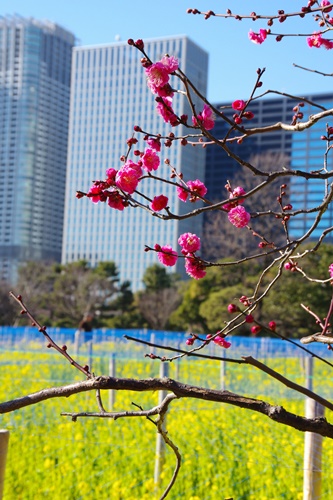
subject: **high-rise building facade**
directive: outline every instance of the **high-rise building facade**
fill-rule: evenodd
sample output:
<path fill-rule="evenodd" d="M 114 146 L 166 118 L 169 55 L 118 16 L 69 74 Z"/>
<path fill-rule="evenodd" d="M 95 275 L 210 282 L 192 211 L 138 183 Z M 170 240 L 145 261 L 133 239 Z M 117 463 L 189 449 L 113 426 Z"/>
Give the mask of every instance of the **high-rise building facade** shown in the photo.
<path fill-rule="evenodd" d="M 323 168 L 324 163 L 325 143 L 319 138 L 326 134 L 326 121 L 322 120 L 310 128 L 300 133 L 293 133 L 281 130 L 251 136 L 247 138 L 239 145 L 235 143 L 231 146 L 232 150 L 244 160 L 259 159 L 261 155 L 274 153 L 279 154 L 282 162 L 279 167 L 286 166 L 287 168 L 304 170 L 309 172 Z M 210 199 L 221 200 L 228 196 L 224 188 L 227 180 L 231 180 L 242 171 L 237 162 L 226 155 L 222 149 L 215 147 L 207 147 L 206 158 L 206 170 L 205 181 Z M 252 128 L 268 126 L 280 122 L 291 124 L 294 113 L 293 108 L 298 102 L 286 97 L 257 100 L 251 103 L 249 108 L 254 114 L 254 118 L 245 124 Z M 291 176 L 287 179 L 289 200 L 294 210 L 314 208 L 322 202 L 325 195 L 325 186 L 323 181 L 308 181 L 302 177 Z M 301 109 L 304 115 L 304 121 L 312 114 L 318 113 L 322 109 L 313 103 L 328 109 L 333 107 L 333 93 L 329 94 L 316 94 L 305 96 L 304 105 Z M 315 220 L 316 213 L 301 213 L 291 218 L 288 224 L 290 235 L 294 238 L 300 237 L 309 229 Z M 333 205 L 323 214 L 321 222 L 312 233 L 311 238 L 318 238 L 325 228 L 333 226 Z M 222 119 L 217 119 L 213 133 L 220 138 L 224 137 L 229 127 Z M 330 153 L 327 157 L 327 170 L 333 170 L 333 157 Z M 216 104 L 216 108 L 232 109 L 230 103 Z M 230 110 L 230 117 L 235 112 Z M 330 233 L 327 238 L 332 238 Z"/>
<path fill-rule="evenodd" d="M 144 252 L 145 245 L 169 244 L 176 248 L 178 235 L 187 231 L 200 233 L 202 228 L 202 218 L 161 221 L 139 208 L 127 208 L 122 212 L 112 209 L 105 203 L 95 204 L 86 198 L 78 200 L 75 196 L 76 190 L 88 191 L 94 180 L 104 179 L 107 168 L 119 169 L 122 164 L 119 158 L 127 152 L 127 139 L 132 136 L 134 126 L 139 125 L 147 132 L 166 134 L 172 131 L 179 135 L 184 132 L 183 126 L 172 128 L 163 121 L 156 111 L 155 97 L 147 86 L 146 74 L 140 63 L 140 53 L 124 41 L 106 45 L 86 47 L 75 47 L 73 53 L 69 142 L 63 252 L 63 263 L 85 259 L 94 267 L 98 261 L 114 261 L 119 269 L 121 280 L 130 280 L 133 291 L 142 288 L 142 276 L 148 265 L 158 262 L 155 252 Z M 158 61 L 166 54 L 177 57 L 181 68 L 202 93 L 206 92 L 208 54 L 184 35 L 145 41 L 145 49 L 152 61 Z M 175 141 L 171 148 L 162 148 L 160 155 L 161 164 L 157 174 L 170 180 L 170 167 L 163 163 L 167 157 L 171 165 L 183 174 L 185 180 L 203 179 L 205 166 L 204 151 L 200 148 L 185 147 Z M 174 185 L 140 181 L 140 187 L 149 198 L 162 193 L 169 198 L 169 205 L 174 213 L 182 214 L 194 207 L 179 200 Z M 177 115 L 188 114 L 191 118 L 191 111 L 184 96 L 175 95 L 173 106 Z M 174 270 L 184 276 L 184 262 L 181 261 Z M 174 79 L 172 83 L 179 89 L 179 81 Z"/>
<path fill-rule="evenodd" d="M 16 281 L 18 265 L 28 261 L 61 261 L 61 256 L 67 149 L 70 88 L 71 60 L 72 48 L 75 42 L 74 35 L 55 24 L 15 16 L 0 17 L 0 178 L 2 193 L 0 200 L 0 279 L 4 279 L 12 283 Z"/>

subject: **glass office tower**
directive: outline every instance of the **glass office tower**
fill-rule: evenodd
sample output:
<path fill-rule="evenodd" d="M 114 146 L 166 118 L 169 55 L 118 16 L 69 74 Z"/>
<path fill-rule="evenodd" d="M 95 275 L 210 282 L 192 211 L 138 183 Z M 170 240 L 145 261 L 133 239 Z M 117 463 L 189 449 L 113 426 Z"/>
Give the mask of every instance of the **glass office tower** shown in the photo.
<path fill-rule="evenodd" d="M 134 291 L 143 287 L 142 276 L 148 266 L 159 261 L 155 252 L 144 252 L 145 245 L 169 244 L 176 248 L 179 234 L 189 231 L 201 234 L 202 218 L 192 218 L 179 221 L 160 221 L 145 211 L 138 208 L 127 208 L 122 212 L 112 209 L 106 204 L 95 204 L 86 198 L 77 200 L 75 196 L 76 190 L 88 192 L 93 180 L 105 179 L 105 170 L 112 167 L 118 170 L 121 166 L 120 157 L 127 152 L 127 139 L 132 136 L 134 126 L 139 125 L 148 132 L 167 134 L 172 131 L 176 134 L 183 133 L 182 127 L 170 128 L 157 113 L 155 97 L 148 88 L 145 72 L 140 63 L 141 54 L 124 41 L 106 45 L 75 48 L 73 53 L 69 142 L 63 252 L 62 259 L 64 263 L 85 259 L 94 267 L 99 261 L 114 261 L 119 269 L 121 280 L 129 280 Z M 181 68 L 202 93 L 206 92 L 208 54 L 184 35 L 145 41 L 145 50 L 154 62 L 167 54 L 177 57 Z M 203 149 L 174 143 L 170 148 L 163 148 L 160 154 L 161 164 L 157 173 L 165 178 L 170 178 L 170 168 L 163 163 L 167 157 L 172 165 L 183 173 L 185 180 L 204 179 L 205 154 Z M 150 197 L 156 194 L 163 194 L 169 198 L 169 204 L 174 213 L 183 213 L 196 207 L 180 201 L 173 186 L 142 181 L 139 186 Z M 174 96 L 174 108 L 177 115 L 188 114 L 191 118 L 191 112 L 184 96 Z M 184 262 L 180 261 L 177 267 L 171 269 L 184 276 Z M 179 89 L 178 79 L 172 82 Z M 143 141 L 137 145 L 143 150 Z"/>
<path fill-rule="evenodd" d="M 73 34 L 50 22 L 45 22 L 14 16 L 12 17 L 0 17 L 0 178 L 2 193 L 0 200 L 0 278 L 15 283 L 18 266 L 27 261 L 61 261 L 61 255 L 67 148 L 70 89 L 71 54 L 75 39 Z"/>
<path fill-rule="evenodd" d="M 252 136 L 246 139 L 239 145 L 235 144 L 231 147 L 242 159 L 249 160 L 256 155 L 271 153 L 280 154 L 284 161 L 285 166 L 292 169 L 301 169 L 308 172 L 323 169 L 326 143 L 319 138 L 326 133 L 326 126 L 327 120 L 322 120 L 310 128 L 300 133 L 280 130 L 273 132 Z M 225 185 L 227 180 L 232 181 L 233 177 L 241 172 L 239 165 L 219 148 L 215 147 L 208 147 L 206 154 L 206 171 L 205 182 L 211 199 L 218 200 L 226 197 Z M 280 122 L 290 124 L 294 113 L 292 108 L 299 102 L 286 97 L 279 97 L 259 100 L 252 102 L 248 109 L 254 113 L 254 119 L 244 125 L 251 128 L 268 126 Z M 316 182 L 299 177 L 294 176 L 287 178 L 289 200 L 294 210 L 315 208 L 322 202 L 325 195 L 325 186 L 323 181 Z M 303 121 L 307 120 L 310 115 L 320 112 L 321 108 L 310 103 L 315 103 L 328 109 L 333 107 L 333 94 L 316 94 L 304 96 L 307 101 L 301 109 L 304 115 Z M 316 213 L 299 214 L 290 219 L 288 226 L 291 237 L 296 238 L 305 233 L 311 226 L 315 219 Z M 310 236 L 317 239 L 325 228 L 333 226 L 333 205 L 323 215 L 321 222 Z M 218 118 L 213 132 L 219 137 L 223 138 L 228 129 L 222 120 Z M 333 154 L 327 154 L 327 170 L 333 170 Z M 216 108 L 228 106 L 230 110 L 231 103 L 216 104 Z M 326 238 L 332 241 L 332 232 Z M 231 117 L 234 111 L 226 111 Z"/>

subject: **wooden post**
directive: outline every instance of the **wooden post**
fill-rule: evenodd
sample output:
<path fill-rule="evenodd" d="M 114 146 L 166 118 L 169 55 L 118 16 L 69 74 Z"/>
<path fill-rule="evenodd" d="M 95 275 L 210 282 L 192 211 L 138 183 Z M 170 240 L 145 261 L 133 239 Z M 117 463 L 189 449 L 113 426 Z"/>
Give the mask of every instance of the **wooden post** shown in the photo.
<path fill-rule="evenodd" d="M 225 391 L 225 383 L 226 367 L 226 363 L 225 361 L 221 361 L 220 364 L 220 386 L 221 390 Z M 225 358 L 226 356 L 225 350 L 223 349 L 222 353 L 222 357 Z"/>
<path fill-rule="evenodd" d="M 74 336 L 74 352 L 76 359 L 79 354 L 80 346 L 81 333 L 80 330 L 76 330 Z"/>
<path fill-rule="evenodd" d="M 5 475 L 6 458 L 7 456 L 9 437 L 9 432 L 10 431 L 1 429 L 0 432 L 0 500 L 4 499 L 3 498 L 4 483 Z"/>
<path fill-rule="evenodd" d="M 89 340 L 88 345 L 89 359 L 88 364 L 90 372 L 92 372 L 93 362 L 93 342 Z"/>
<path fill-rule="evenodd" d="M 175 361 L 176 365 L 176 369 L 175 378 L 178 382 L 179 380 L 180 366 L 181 358 L 179 358 Z M 180 344 L 178 341 L 177 348 L 179 349 L 181 348 Z"/>
<path fill-rule="evenodd" d="M 157 486 L 160 482 L 161 473 L 165 459 L 165 443 L 161 435 L 157 432 L 156 443 L 156 454 L 155 463 L 154 478 L 154 482 Z M 162 362 L 160 365 L 160 378 L 168 377 L 169 373 L 169 366 L 168 362 Z M 159 391 L 158 405 L 160 404 L 167 395 L 167 391 Z"/>
<path fill-rule="evenodd" d="M 322 477 L 321 470 L 322 448 L 322 436 L 315 433 L 305 432 L 304 451 L 304 467 L 303 490 L 303 500 L 321 500 L 321 483 Z M 324 407 L 315 401 L 307 397 L 305 404 L 305 414 L 306 418 L 324 417 Z M 305 360 L 306 380 L 306 387 L 311 390 L 313 386 L 313 358 L 308 356 Z"/>
<path fill-rule="evenodd" d="M 116 373 L 116 357 L 114 353 L 113 353 L 109 360 L 109 373 L 110 377 L 115 377 Z M 112 390 L 110 390 L 109 393 L 109 407 L 110 411 L 112 411 L 114 406 L 116 395 L 116 391 Z"/>

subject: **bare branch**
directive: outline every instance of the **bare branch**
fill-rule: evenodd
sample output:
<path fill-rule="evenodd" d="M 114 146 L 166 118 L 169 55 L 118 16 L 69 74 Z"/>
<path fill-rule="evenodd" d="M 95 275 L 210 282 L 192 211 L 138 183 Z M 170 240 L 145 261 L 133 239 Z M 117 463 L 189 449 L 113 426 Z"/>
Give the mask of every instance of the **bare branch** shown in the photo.
<path fill-rule="evenodd" d="M 333 411 L 333 404 L 327 400 L 318 395 L 312 391 L 297 384 L 288 379 L 272 369 L 268 367 L 259 361 L 250 356 L 242 358 L 249 364 L 258 368 L 269 375 L 282 383 L 288 387 L 316 401 L 327 408 Z M 333 339 L 330 340 L 333 341 Z"/>
<path fill-rule="evenodd" d="M 224 403 L 228 404 L 260 413 L 277 422 L 294 428 L 301 431 L 315 432 L 325 437 L 333 438 L 333 425 L 327 422 L 326 418 L 320 418 L 308 419 L 287 411 L 283 407 L 270 404 L 264 401 L 239 395 L 228 391 L 222 391 L 198 387 L 178 382 L 169 378 L 157 379 L 144 379 L 140 380 L 130 379 L 124 379 L 109 377 L 98 377 L 72 384 L 66 386 L 49 388 L 26 396 L 2 403 L 0 403 L 0 415 L 53 398 L 66 397 L 83 392 L 99 389 L 104 390 L 114 390 L 142 392 L 149 391 L 165 390 L 173 392 L 177 398 L 191 398 L 220 403 Z"/>

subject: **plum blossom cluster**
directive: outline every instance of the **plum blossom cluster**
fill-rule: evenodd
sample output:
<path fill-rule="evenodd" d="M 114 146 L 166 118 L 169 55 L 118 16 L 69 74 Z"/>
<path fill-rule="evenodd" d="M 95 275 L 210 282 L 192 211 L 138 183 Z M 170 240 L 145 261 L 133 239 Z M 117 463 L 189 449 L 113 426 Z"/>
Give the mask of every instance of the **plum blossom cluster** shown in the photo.
<path fill-rule="evenodd" d="M 232 190 L 228 184 L 226 187 L 229 192 L 229 197 L 232 201 L 223 205 L 223 207 L 228 213 L 228 219 L 235 227 L 240 228 L 247 226 L 250 220 L 251 216 L 242 205 L 244 202 L 244 198 L 240 197 L 246 194 L 245 190 L 240 186 L 239 186 Z"/>
<path fill-rule="evenodd" d="M 166 123 L 169 123 L 174 126 L 187 122 L 187 116 L 178 117 L 172 108 L 173 102 L 174 91 L 169 82 L 170 80 L 170 75 L 174 74 L 178 67 L 178 59 L 172 56 L 165 55 L 159 62 L 152 63 L 145 58 L 141 61 L 145 69 L 147 80 L 147 84 L 150 89 L 157 97 L 156 99 L 157 103 L 157 111 L 162 117 Z"/>
<path fill-rule="evenodd" d="M 192 116 L 192 122 L 195 127 L 199 127 L 201 126 L 207 130 L 210 130 L 214 128 L 215 122 L 215 116 L 211 108 L 206 104 L 204 104 L 203 111 L 196 116 Z"/>
<path fill-rule="evenodd" d="M 318 48 L 323 47 L 327 49 L 328 50 L 333 48 L 333 41 L 323 38 L 321 33 L 317 32 L 315 32 L 312 36 L 307 38 L 307 43 L 310 48 Z"/>
<path fill-rule="evenodd" d="M 318 22 L 320 27 L 323 28 L 333 24 L 333 18 L 329 14 L 332 10 L 331 4 L 332 4 L 331 0 L 323 0 L 319 3 L 322 10 L 322 15 L 315 15 L 313 19 Z M 318 31 L 313 33 L 311 37 L 307 37 L 307 43 L 310 48 L 314 47 L 317 48 L 323 47 L 329 50 L 333 48 L 333 41 L 323 38 L 322 32 Z M 267 35 L 271 34 L 270 29 L 260 29 L 258 33 L 256 33 L 251 30 L 249 31 L 248 36 L 251 41 L 256 44 L 261 44 L 267 39 Z M 311 13 L 311 7 L 318 5 L 318 0 L 309 0 L 306 6 L 302 7 L 301 10 L 300 17 L 304 17 L 306 14 Z M 288 18 L 283 9 L 278 11 L 279 17 L 278 19 L 281 24 Z M 276 35 L 276 41 L 281 41 L 284 35 Z M 267 23 L 269 27 L 273 25 L 273 18 L 270 18 Z M 256 20 L 257 16 L 253 12 L 253 20 Z"/>
<path fill-rule="evenodd" d="M 217 332 L 217 336 L 216 334 L 214 335 L 210 334 L 206 335 L 206 343 L 213 342 L 217 345 L 224 348 L 228 349 L 231 345 L 231 342 L 227 341 L 224 337 L 220 332 Z M 197 336 L 193 334 L 192 335 L 192 336 L 186 339 L 186 345 L 191 346 L 194 344 L 195 340 L 197 340 Z"/>
<path fill-rule="evenodd" d="M 251 30 L 250 30 L 248 34 L 249 38 L 252 42 L 257 44 L 261 44 L 266 40 L 268 32 L 266 29 L 261 29 L 260 28 L 259 33 L 256 33 Z"/>
<path fill-rule="evenodd" d="M 147 79 L 147 84 L 153 93 L 161 97 L 173 96 L 173 92 L 172 88 L 169 83 L 170 75 L 175 72 L 178 68 L 178 59 L 172 56 L 165 55 L 159 62 L 149 64 L 147 61 L 144 62 Z"/>
<path fill-rule="evenodd" d="M 250 111 L 242 111 L 246 108 L 247 104 L 244 100 L 236 100 L 232 103 L 232 107 L 235 111 L 239 111 L 241 113 L 235 113 L 233 116 L 234 122 L 238 125 L 242 124 L 242 118 L 247 118 L 245 119 L 250 120 L 254 118 L 254 113 Z"/>
<path fill-rule="evenodd" d="M 172 126 L 176 126 L 180 124 L 186 124 L 188 119 L 187 115 L 177 116 L 173 108 L 173 99 L 175 91 L 170 84 L 170 76 L 175 74 L 179 67 L 179 63 L 177 57 L 166 55 L 159 61 L 153 63 L 145 57 L 141 61 L 146 73 L 147 80 L 147 84 L 150 89 L 156 96 L 157 105 L 156 107 L 157 111 L 164 120 Z M 195 116 L 192 116 L 192 122 L 195 127 L 199 128 L 203 127 L 207 130 L 211 130 L 214 126 L 215 122 L 215 117 L 211 108 L 206 104 L 204 104 L 203 110 Z M 135 46 L 143 53 L 144 45 L 141 39 L 134 42 L 131 38 L 128 43 Z"/>
<path fill-rule="evenodd" d="M 200 238 L 196 235 L 192 233 L 184 233 L 178 237 L 178 244 L 180 245 L 182 254 L 185 258 L 185 270 L 189 276 L 195 279 L 202 279 L 206 274 L 206 267 L 203 261 L 194 254 L 199 250 L 200 250 L 201 244 Z M 178 254 L 170 245 L 160 246 L 159 244 L 155 244 L 154 249 L 157 252 L 159 261 L 166 266 L 174 266 L 178 259 Z"/>
<path fill-rule="evenodd" d="M 177 189 L 177 196 L 181 201 L 186 202 L 188 198 L 190 202 L 195 202 L 204 197 L 207 193 L 207 189 L 203 182 L 198 179 L 185 183 L 184 187 L 178 186 Z"/>
<path fill-rule="evenodd" d="M 240 308 L 234 303 L 229 304 L 227 309 L 230 314 L 239 313 L 243 315 L 245 319 L 245 323 L 250 324 L 255 323 L 250 329 L 251 334 L 254 335 L 258 334 L 262 330 L 263 326 L 257 323 L 253 315 L 242 312 Z M 246 296 L 243 296 L 238 300 L 246 307 L 252 304 Z M 268 330 L 275 331 L 277 326 L 275 321 L 270 321 L 268 324 Z"/>
<path fill-rule="evenodd" d="M 144 152 L 138 151 L 139 160 L 135 162 L 128 158 L 119 170 L 112 168 L 107 169 L 106 174 L 106 179 L 95 181 L 86 195 L 94 203 L 103 202 L 107 202 L 110 207 L 122 211 L 127 205 L 128 196 L 132 195 L 136 190 L 145 170 L 149 173 L 157 170 L 160 164 L 160 159 L 156 151 L 152 148 L 146 148 Z M 156 211 L 161 210 L 167 206 L 168 198 L 162 195 L 152 200 L 152 209 Z M 84 194 L 78 192 L 77 197 L 81 198 Z"/>

